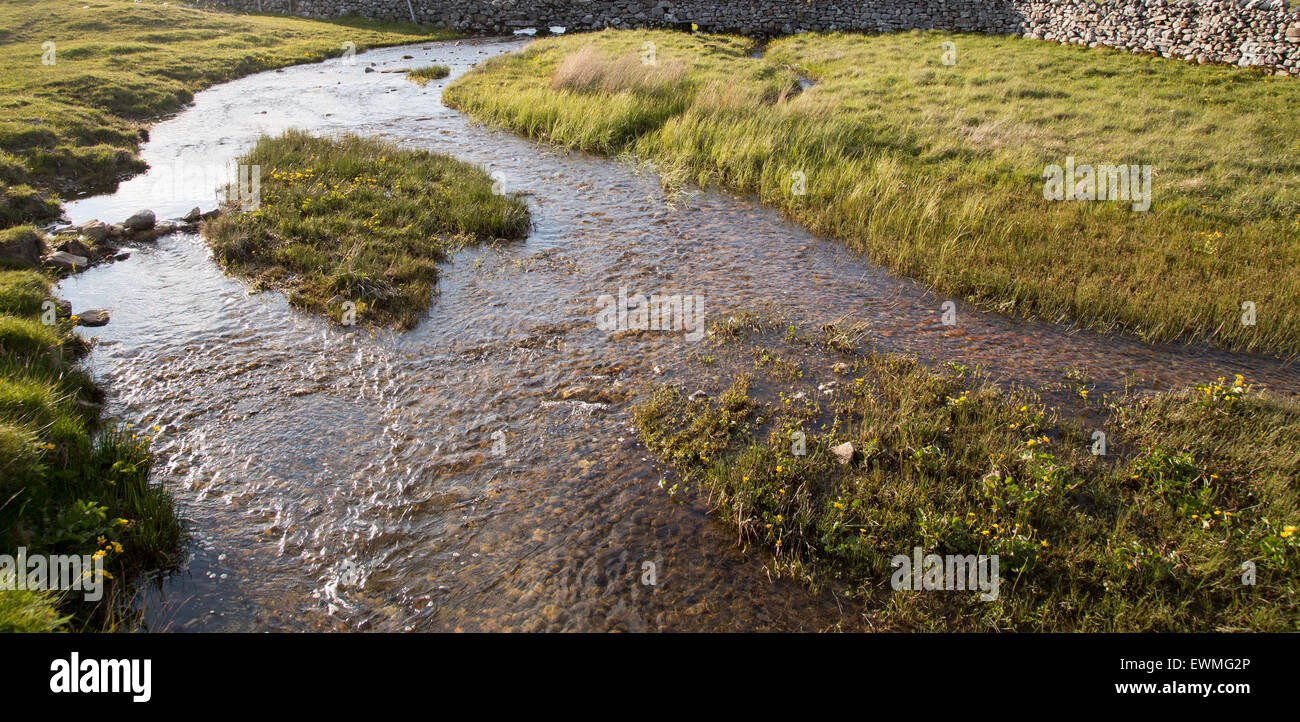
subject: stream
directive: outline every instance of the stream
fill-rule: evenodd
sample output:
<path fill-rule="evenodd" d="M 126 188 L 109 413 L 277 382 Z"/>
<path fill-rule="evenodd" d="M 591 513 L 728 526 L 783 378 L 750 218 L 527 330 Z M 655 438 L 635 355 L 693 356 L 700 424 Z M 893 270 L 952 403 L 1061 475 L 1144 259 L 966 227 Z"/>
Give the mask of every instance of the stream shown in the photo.
<path fill-rule="evenodd" d="M 130 248 L 132 257 L 66 278 L 57 290 L 75 309 L 108 308 L 112 323 L 82 332 L 98 341 L 86 364 L 110 393 L 108 413 L 154 439 L 155 480 L 173 490 L 189 536 L 181 568 L 143 583 L 139 602 L 148 629 L 164 631 L 450 630 L 809 631 L 868 628 L 852 605 L 769 574 L 761 554 L 742 554 L 732 532 L 710 519 L 704 499 L 675 502 L 657 485 L 662 475 L 633 430 L 629 409 L 653 383 L 722 384 L 727 367 L 684 377 L 690 355 L 704 348 L 676 334 L 611 335 L 596 328 L 597 296 L 630 293 L 701 294 L 710 319 L 731 309 L 776 308 L 793 323 L 864 322 L 876 348 L 983 367 L 1002 382 L 1029 385 L 1060 381 L 1066 368 L 1087 368 L 1101 391 L 1177 386 L 1240 373 L 1262 388 L 1300 392 L 1300 371 L 1278 360 L 1181 345 L 1159 346 L 984 312 L 957 303 L 958 324 L 941 324 L 942 297 L 869 263 L 840 244 L 808 233 L 752 199 L 714 191 L 669 194 L 652 175 L 621 162 L 555 149 L 471 122 L 439 101 L 444 86 L 485 57 L 522 48 L 523 39 L 487 39 L 411 45 L 254 75 L 200 92 L 189 109 L 152 127 L 141 153 L 152 169 L 109 194 L 68 203 L 69 219 L 116 222 L 145 207 L 164 219 L 215 206 L 211 169 L 248 150 L 259 135 L 296 127 L 321 134 L 347 131 L 448 154 L 483 167 L 529 201 L 535 227 L 526 241 L 464 249 L 446 266 L 428 315 L 409 333 L 338 327 L 291 307 L 280 293 L 255 293 L 217 268 L 200 236 L 181 232 Z M 452 77 L 420 87 L 392 69 L 447 64 Z M 656 585 L 641 583 L 646 561 L 657 569 Z"/>

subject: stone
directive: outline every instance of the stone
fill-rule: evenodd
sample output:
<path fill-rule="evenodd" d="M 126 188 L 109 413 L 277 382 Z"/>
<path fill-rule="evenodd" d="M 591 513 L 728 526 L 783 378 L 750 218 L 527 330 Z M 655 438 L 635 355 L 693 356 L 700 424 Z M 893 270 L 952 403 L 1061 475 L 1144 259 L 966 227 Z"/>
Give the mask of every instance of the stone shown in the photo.
<path fill-rule="evenodd" d="M 836 456 L 838 462 L 842 465 L 850 464 L 854 456 L 854 447 L 850 441 L 831 448 L 832 453 Z"/>
<path fill-rule="evenodd" d="M 78 231 L 93 244 L 97 244 L 101 242 L 110 235 L 110 229 L 108 225 L 98 219 L 94 219 L 84 223 L 77 227 Z"/>
<path fill-rule="evenodd" d="M 100 309 L 93 309 L 84 311 L 77 315 L 76 320 L 77 325 L 89 327 L 97 327 L 106 325 L 110 319 L 109 314 L 106 310 Z"/>
<path fill-rule="evenodd" d="M 55 250 L 67 253 L 76 256 L 80 256 L 88 258 L 92 255 L 90 250 L 77 239 L 71 239 L 58 244 L 55 248 Z"/>
<path fill-rule="evenodd" d="M 201 219 L 203 215 L 199 207 L 195 207 L 180 219 L 181 220 L 186 223 L 195 223 Z"/>
<path fill-rule="evenodd" d="M 50 265 L 63 270 L 77 271 L 83 269 L 89 265 L 88 257 L 76 255 L 61 251 L 57 251 L 45 259 L 46 264 Z"/>
<path fill-rule="evenodd" d="M 133 214 L 122 223 L 123 227 L 129 230 L 135 231 L 152 229 L 156 221 L 155 213 L 151 210 L 141 210 Z"/>

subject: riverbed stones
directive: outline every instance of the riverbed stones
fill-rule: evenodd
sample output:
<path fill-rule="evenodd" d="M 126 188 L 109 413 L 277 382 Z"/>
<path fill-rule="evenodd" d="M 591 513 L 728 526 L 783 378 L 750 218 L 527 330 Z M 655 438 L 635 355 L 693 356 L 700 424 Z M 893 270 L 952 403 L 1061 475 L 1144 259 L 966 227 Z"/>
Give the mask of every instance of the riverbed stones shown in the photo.
<path fill-rule="evenodd" d="M 80 256 L 90 258 L 92 254 L 91 250 L 78 240 L 74 238 L 59 243 L 55 248 L 58 251 L 64 252 L 76 256 Z"/>
<path fill-rule="evenodd" d="M 125 229 L 132 231 L 139 231 L 148 230 L 154 228 L 156 221 L 156 216 L 152 210 L 140 210 L 128 217 L 122 224 Z"/>
<path fill-rule="evenodd" d="M 90 309 L 77 314 L 76 322 L 78 326 L 95 327 L 104 326 L 109 322 L 110 318 L 108 311 L 101 309 Z"/>
<path fill-rule="evenodd" d="M 846 442 L 831 449 L 840 465 L 847 465 L 853 460 L 854 454 L 854 448 L 851 442 Z"/>
<path fill-rule="evenodd" d="M 76 271 L 83 269 L 89 265 L 89 258 L 73 254 L 63 251 L 56 251 L 45 259 L 46 264 L 61 270 Z"/>
<path fill-rule="evenodd" d="M 93 244 L 98 244 L 105 240 L 110 234 L 110 227 L 105 223 L 97 219 L 93 219 L 77 226 L 78 231 Z"/>

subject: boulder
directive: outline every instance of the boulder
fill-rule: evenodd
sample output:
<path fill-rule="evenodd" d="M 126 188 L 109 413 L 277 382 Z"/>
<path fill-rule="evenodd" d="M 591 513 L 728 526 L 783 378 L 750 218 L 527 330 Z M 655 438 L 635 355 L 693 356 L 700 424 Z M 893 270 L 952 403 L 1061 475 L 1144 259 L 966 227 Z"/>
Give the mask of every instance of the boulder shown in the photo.
<path fill-rule="evenodd" d="M 88 257 L 76 255 L 62 251 L 57 251 L 45 259 L 46 264 L 64 270 L 75 271 L 83 269 L 89 265 Z"/>
<path fill-rule="evenodd" d="M 186 214 L 180 220 L 187 223 L 194 223 L 200 220 L 203 216 L 200 207 L 195 207 Z"/>
<path fill-rule="evenodd" d="M 135 231 L 153 229 L 157 218 L 152 210 L 141 210 L 133 214 L 124 221 L 122 225 L 127 229 Z"/>
<path fill-rule="evenodd" d="M 92 255 L 90 250 L 82 243 L 76 239 L 71 239 L 62 242 L 55 246 L 55 250 L 67 253 L 76 256 L 80 256 L 88 258 Z"/>
<path fill-rule="evenodd" d="M 99 220 L 95 219 L 84 223 L 77 227 L 79 232 L 94 244 L 98 244 L 108 237 L 110 233 L 110 229 L 108 225 Z"/>
<path fill-rule="evenodd" d="M 96 327 L 106 325 L 110 319 L 109 314 L 106 310 L 100 309 L 93 309 L 84 311 L 77 315 L 76 322 L 78 326 Z"/>

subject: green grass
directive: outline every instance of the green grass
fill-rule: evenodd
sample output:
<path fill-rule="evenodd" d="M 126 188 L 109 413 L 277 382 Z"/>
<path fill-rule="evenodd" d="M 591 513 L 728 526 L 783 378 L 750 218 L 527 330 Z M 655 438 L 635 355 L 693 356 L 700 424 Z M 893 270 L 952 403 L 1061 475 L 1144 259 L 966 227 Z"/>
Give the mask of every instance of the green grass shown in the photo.
<path fill-rule="evenodd" d="M 108 573 L 123 580 L 144 569 L 166 566 L 176 556 L 181 532 L 168 492 L 150 483 L 148 442 L 99 423 L 98 405 L 103 395 L 76 363 L 89 346 L 75 334 L 71 319 L 56 319 L 46 305 L 50 300 L 50 279 L 33 271 L 1 271 L 0 276 L 0 548 L 10 553 L 22 546 L 31 554 L 105 554 Z M 27 630 L 59 627 L 72 618 L 81 629 L 114 624 L 121 614 L 113 602 L 87 603 L 74 593 L 62 596 L 0 592 L 0 629 Z M 109 599 L 121 599 L 121 589 L 109 591 Z"/>
<path fill-rule="evenodd" d="M 0 633 L 41 633 L 58 631 L 71 620 L 65 616 L 60 616 L 57 597 L 49 591 L 19 590 L 0 590 Z"/>
<path fill-rule="evenodd" d="M 253 279 L 259 286 L 283 289 L 292 304 L 345 323 L 350 321 L 413 327 L 429 304 L 440 263 L 449 259 L 451 251 L 462 244 L 487 240 L 524 238 L 531 222 L 526 204 L 516 196 L 494 193 L 492 178 L 476 167 L 436 153 L 400 148 L 385 142 L 353 136 L 326 139 L 291 130 L 280 137 L 264 137 L 239 163 L 260 167 L 261 207 L 246 213 L 230 212 L 204 226 L 218 261 L 233 274 Z"/>
<path fill-rule="evenodd" d="M 652 160 L 667 184 L 717 184 L 756 195 L 814 231 L 841 239 L 875 261 L 937 289 L 1006 312 L 1101 329 L 1122 328 L 1148 341 L 1203 340 L 1223 347 L 1291 355 L 1300 347 L 1300 201 L 1300 81 L 1244 70 L 1012 38 L 925 32 L 878 35 L 804 34 L 772 41 L 763 58 L 751 58 L 753 41 L 738 37 L 643 31 L 609 31 L 537 40 L 518 54 L 491 59 L 450 85 L 446 102 L 482 120 L 558 144 Z M 1069 156 L 1082 163 L 1152 164 L 1155 172 L 1151 210 L 1137 213 L 1126 203 L 1044 201 L 1042 171 Z M 1242 302 L 1256 303 L 1256 325 L 1242 325 Z M 956 64 L 944 66 L 942 42 L 957 46 Z M 653 43 L 655 65 L 642 65 L 647 43 Z M 796 75 L 813 78 L 816 86 L 801 91 Z M 804 194 L 795 193 L 796 173 L 806 179 Z M 681 78 L 663 67 L 686 68 Z"/>
<path fill-rule="evenodd" d="M 844 331 L 828 327 L 820 337 L 739 316 L 714 328 L 718 358 L 758 359 L 714 399 L 689 400 L 674 386 L 661 387 L 633 412 L 643 440 L 678 477 L 668 492 L 706 494 L 718 519 L 736 529 L 743 544 L 770 556 L 771 568 L 859 606 L 879 628 L 917 630 L 1155 631 L 1300 630 L 1297 582 L 1300 577 L 1300 404 L 1260 393 L 1237 381 L 1214 382 L 1194 391 L 1083 402 L 1047 402 L 1053 390 L 999 390 L 965 368 L 929 369 L 910 357 L 881 355 L 858 347 Z M 893 591 L 891 559 L 919 547 L 927 554 L 998 554 L 1000 598 L 986 603 L 967 591 Z M 1107 456 L 1092 455 L 1093 427 L 1109 435 Z M 853 462 L 842 466 L 830 448 L 851 441 Z M 1241 583 L 1245 562 L 1255 564 L 1256 584 Z M 792 433 L 806 435 L 806 455 L 796 455 Z"/>
<path fill-rule="evenodd" d="M 117 182 L 146 169 L 136 153 L 151 120 L 179 110 L 202 88 L 259 71 L 340 56 L 347 41 L 357 49 L 449 37 L 447 32 L 405 24 L 347 20 L 327 22 L 266 15 L 235 15 L 149 1 L 103 0 L 16 0 L 0 5 L 0 164 L 0 225 L 45 221 L 57 216 L 57 199 L 81 192 L 113 190 Z M 54 43 L 54 65 L 42 64 L 45 42 Z"/>
<path fill-rule="evenodd" d="M 429 82 L 447 77 L 450 73 L 450 69 L 448 66 L 435 64 L 422 68 L 414 69 L 406 71 L 406 77 L 422 86 L 426 85 Z"/>

